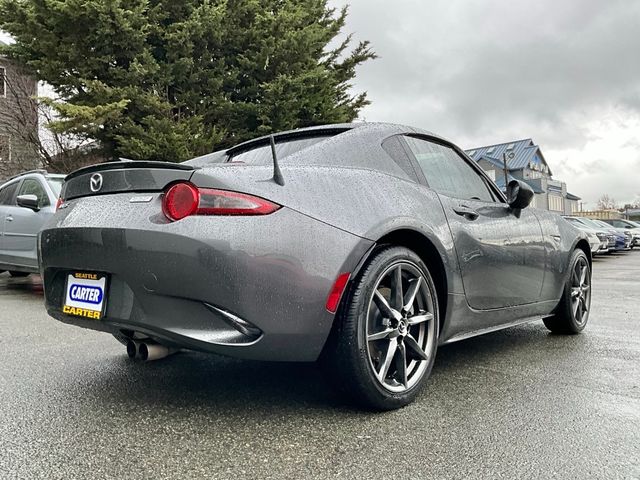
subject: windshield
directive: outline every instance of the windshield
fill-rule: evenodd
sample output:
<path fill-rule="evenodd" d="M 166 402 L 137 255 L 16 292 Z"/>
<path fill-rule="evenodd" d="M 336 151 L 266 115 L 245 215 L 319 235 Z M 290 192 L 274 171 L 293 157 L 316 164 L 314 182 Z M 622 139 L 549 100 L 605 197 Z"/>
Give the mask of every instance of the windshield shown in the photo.
<path fill-rule="evenodd" d="M 593 223 L 597 225 L 601 228 L 605 228 L 611 230 L 615 230 L 615 228 L 611 225 L 605 222 L 603 222 L 599 220 L 591 220 Z"/>
<path fill-rule="evenodd" d="M 591 228 L 596 228 L 594 229 L 602 230 L 603 227 L 595 221 L 587 218 L 582 218 L 582 217 L 578 219 L 582 222 L 582 223 Z M 608 224 L 605 228 L 609 229 L 612 227 Z"/>
<path fill-rule="evenodd" d="M 565 219 L 569 221 L 577 227 L 580 228 L 584 229 L 585 228 L 589 228 L 581 219 L 574 217 L 564 217 Z"/>
<path fill-rule="evenodd" d="M 46 177 L 46 179 L 53 192 L 56 197 L 59 197 L 61 191 L 62 185 L 64 181 L 64 177 Z"/>

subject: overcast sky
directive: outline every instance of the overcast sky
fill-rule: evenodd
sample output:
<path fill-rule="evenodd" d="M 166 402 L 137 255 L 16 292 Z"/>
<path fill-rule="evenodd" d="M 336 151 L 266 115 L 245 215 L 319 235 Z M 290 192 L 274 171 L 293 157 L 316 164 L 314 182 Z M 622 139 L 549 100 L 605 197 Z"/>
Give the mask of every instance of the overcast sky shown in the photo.
<path fill-rule="evenodd" d="M 640 198 L 640 0 L 545 0 L 527 1 L 501 0 L 466 1 L 450 0 L 333 0 L 335 6 L 351 4 L 345 33 L 353 32 L 355 40 L 369 40 L 380 58 L 359 68 L 355 91 L 367 90 L 372 103 L 361 115 L 368 121 L 389 121 L 418 126 L 445 136 L 464 148 L 468 148 L 530 137 L 539 144 L 556 178 L 567 182 L 569 191 L 583 198 L 586 207 L 592 208 L 601 194 L 608 193 L 621 204 Z"/>
<path fill-rule="evenodd" d="M 418 126 L 445 136 L 465 148 L 531 137 L 539 144 L 557 179 L 566 181 L 571 192 L 583 198 L 586 207 L 591 208 L 602 194 L 607 193 L 623 204 L 640 198 L 640 1 L 636 0 L 517 0 L 394 0 L 331 0 L 334 6 L 351 5 L 345 33 L 353 32 L 355 40 L 369 40 L 380 58 L 359 68 L 354 91 L 367 90 L 372 104 L 363 111 L 362 117 L 368 121 L 389 121 Z"/>

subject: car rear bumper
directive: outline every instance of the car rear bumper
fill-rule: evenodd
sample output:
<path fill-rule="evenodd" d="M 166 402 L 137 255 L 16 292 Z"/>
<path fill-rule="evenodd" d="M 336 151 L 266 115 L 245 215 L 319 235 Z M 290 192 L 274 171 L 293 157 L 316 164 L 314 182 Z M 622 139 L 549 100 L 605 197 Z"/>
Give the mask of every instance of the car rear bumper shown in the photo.
<path fill-rule="evenodd" d="M 129 216 L 105 214 L 98 221 L 100 202 L 95 198 L 82 203 L 82 216 L 67 211 L 57 217 L 54 225 L 45 226 L 40 237 L 41 271 L 44 283 L 46 307 L 49 314 L 60 321 L 88 328 L 127 335 L 138 332 L 167 345 L 260 360 L 313 361 L 318 357 L 331 328 L 334 316 L 325 309 L 326 299 L 337 276 L 342 272 L 351 272 L 373 243 L 285 208 L 273 214 L 260 217 L 192 217 L 173 223 L 160 222 L 157 217 L 134 214 Z M 105 273 L 109 276 L 105 315 L 100 321 L 62 314 L 67 274 L 73 271 Z"/>

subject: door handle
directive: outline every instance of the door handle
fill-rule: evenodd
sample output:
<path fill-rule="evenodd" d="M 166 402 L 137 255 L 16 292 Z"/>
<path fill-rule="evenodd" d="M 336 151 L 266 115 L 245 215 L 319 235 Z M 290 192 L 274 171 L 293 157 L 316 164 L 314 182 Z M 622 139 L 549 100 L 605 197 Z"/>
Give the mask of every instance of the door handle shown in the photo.
<path fill-rule="evenodd" d="M 9 222 L 13 221 L 13 217 L 9 215 L 9 216 L 6 217 L 6 221 L 10 221 Z"/>
<path fill-rule="evenodd" d="M 458 205 L 460 206 L 453 207 L 453 211 L 457 214 L 466 218 L 469 220 L 474 220 L 478 218 L 479 214 L 474 210 L 464 205 Z"/>

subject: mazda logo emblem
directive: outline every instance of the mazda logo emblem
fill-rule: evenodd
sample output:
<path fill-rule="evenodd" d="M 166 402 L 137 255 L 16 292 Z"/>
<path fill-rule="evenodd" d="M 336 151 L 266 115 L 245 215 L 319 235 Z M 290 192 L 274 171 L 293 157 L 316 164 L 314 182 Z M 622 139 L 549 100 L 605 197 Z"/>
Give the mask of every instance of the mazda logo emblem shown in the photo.
<path fill-rule="evenodd" d="M 103 178 L 101 174 L 97 173 L 96 173 L 91 176 L 90 181 L 90 188 L 92 192 L 97 192 L 101 190 L 103 183 Z"/>

